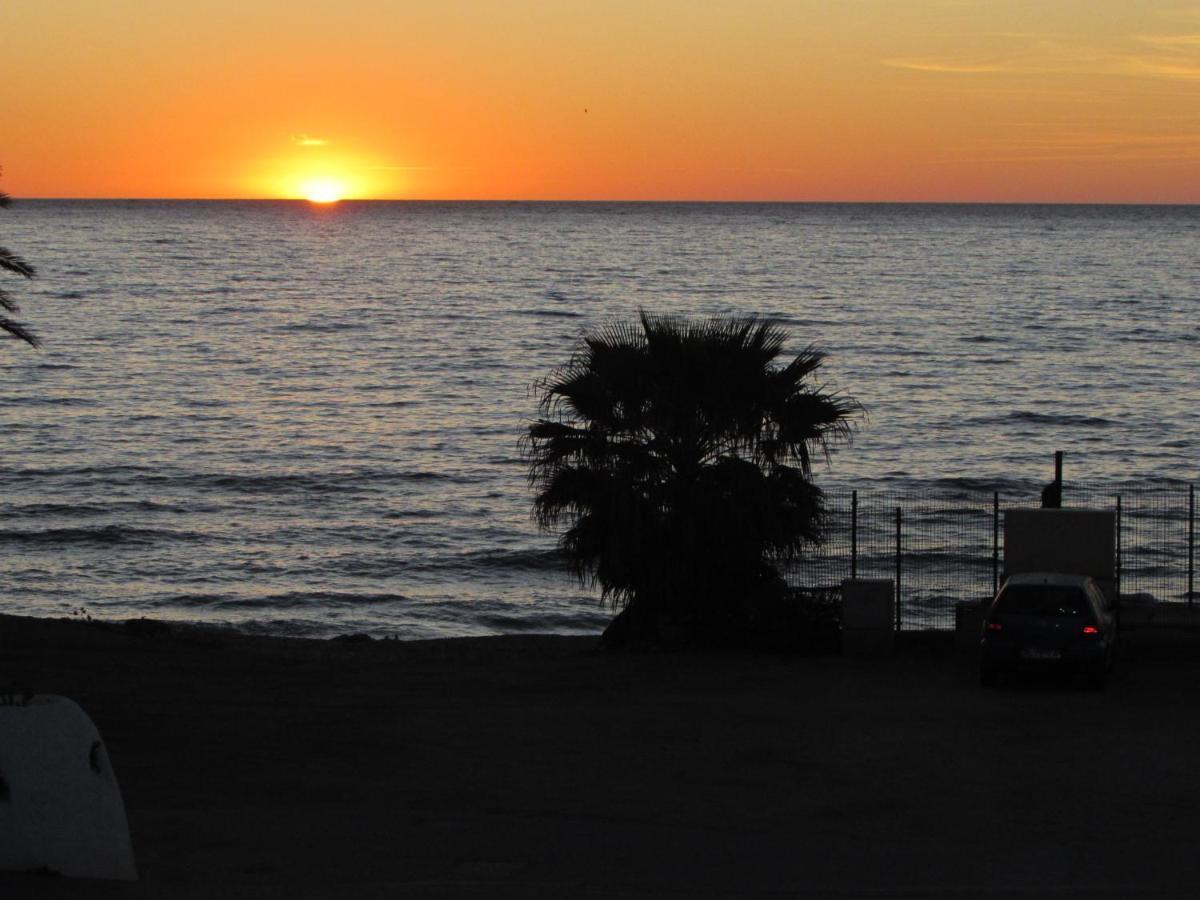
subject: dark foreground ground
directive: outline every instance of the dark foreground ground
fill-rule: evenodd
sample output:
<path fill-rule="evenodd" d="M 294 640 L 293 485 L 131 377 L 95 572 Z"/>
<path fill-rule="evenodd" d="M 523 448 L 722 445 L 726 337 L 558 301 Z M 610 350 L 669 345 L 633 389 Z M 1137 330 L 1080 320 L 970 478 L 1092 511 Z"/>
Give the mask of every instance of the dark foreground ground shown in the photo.
<path fill-rule="evenodd" d="M 142 881 L 127 885 L 0 875 L 0 897 L 260 898 L 727 896 L 1187 895 L 1200 889 L 1200 639 L 1172 630 L 1134 635 L 1135 654 L 1100 694 L 1069 684 L 1034 682 L 984 692 L 947 635 L 913 636 L 894 658 L 877 661 L 708 652 L 605 655 L 588 639 L 537 637 L 421 642 L 325 642 L 254 638 L 223 633 L 0 617 L 0 679 L 77 699 L 101 729 L 123 789 Z"/>

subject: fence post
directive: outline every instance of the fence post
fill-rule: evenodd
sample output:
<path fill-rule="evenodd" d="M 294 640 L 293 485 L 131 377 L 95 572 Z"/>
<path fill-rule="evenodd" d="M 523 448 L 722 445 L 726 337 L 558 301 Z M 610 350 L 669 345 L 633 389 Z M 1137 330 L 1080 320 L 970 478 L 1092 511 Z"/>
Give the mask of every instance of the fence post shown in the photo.
<path fill-rule="evenodd" d="M 1116 587 L 1116 592 L 1119 604 L 1121 595 L 1122 553 L 1122 497 L 1119 493 L 1116 497 L 1116 571 L 1115 575 Z"/>
<path fill-rule="evenodd" d="M 998 591 L 999 563 L 999 495 L 998 491 L 993 491 L 993 529 L 992 568 L 992 596 L 994 597 Z"/>
<path fill-rule="evenodd" d="M 857 490 L 853 490 L 851 500 L 851 579 L 857 579 L 858 534 L 858 494 Z"/>
<path fill-rule="evenodd" d="M 1195 592 L 1194 587 L 1195 563 L 1195 484 L 1189 485 L 1188 523 L 1188 590 L 1187 594 L 1189 609 L 1192 605 Z"/>
<path fill-rule="evenodd" d="M 901 628 L 901 584 L 902 564 L 901 560 L 902 554 L 902 514 L 901 507 L 897 506 L 895 510 L 895 631 L 899 632 Z"/>

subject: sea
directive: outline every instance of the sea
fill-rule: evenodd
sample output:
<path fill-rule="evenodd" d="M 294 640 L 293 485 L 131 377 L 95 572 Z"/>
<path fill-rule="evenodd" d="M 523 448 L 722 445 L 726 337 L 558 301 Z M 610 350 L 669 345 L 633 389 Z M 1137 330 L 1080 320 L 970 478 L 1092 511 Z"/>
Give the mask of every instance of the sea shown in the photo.
<path fill-rule="evenodd" d="M 0 243 L 38 267 L 37 279 L 2 278 L 44 346 L 0 342 L 0 611 L 27 615 L 157 619 L 228 625 L 252 632 L 320 637 L 359 633 L 404 639 L 522 633 L 597 634 L 613 616 L 596 590 L 569 577 L 550 535 L 534 525 L 519 439 L 537 412 L 537 383 L 563 365 L 587 330 L 646 312 L 686 317 L 757 315 L 785 327 L 793 351 L 815 343 L 828 353 L 821 379 L 865 407 L 853 441 L 817 464 L 814 477 L 822 488 L 903 491 L 1031 490 L 1051 478 L 1055 450 L 1065 451 L 1067 478 L 1150 484 L 1196 482 L 1200 467 L 1200 207 L 963 205 L 556 203 L 26 201 L 0 212 Z"/>

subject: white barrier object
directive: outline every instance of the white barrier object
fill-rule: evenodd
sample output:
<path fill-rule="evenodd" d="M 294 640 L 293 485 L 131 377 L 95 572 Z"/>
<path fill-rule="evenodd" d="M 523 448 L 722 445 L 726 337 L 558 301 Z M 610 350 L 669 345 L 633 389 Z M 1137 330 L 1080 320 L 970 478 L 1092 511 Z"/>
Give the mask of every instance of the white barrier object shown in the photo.
<path fill-rule="evenodd" d="M 1112 601 L 1116 602 L 1116 522 L 1114 513 L 1106 510 L 1072 509 L 1011 509 L 1004 512 L 1004 577 L 1025 573 L 1042 572 L 1087 575 L 1094 578 Z"/>
<path fill-rule="evenodd" d="M 886 656 L 892 653 L 894 646 L 894 582 L 890 580 L 846 579 L 842 585 L 842 639 L 843 653 L 848 656 L 862 658 Z"/>
<path fill-rule="evenodd" d="M 0 705 L 0 872 L 49 872 L 71 877 L 125 880 L 138 879 L 122 795 L 99 733 L 87 714 L 69 698 L 52 695 L 36 695 L 25 705 Z"/>

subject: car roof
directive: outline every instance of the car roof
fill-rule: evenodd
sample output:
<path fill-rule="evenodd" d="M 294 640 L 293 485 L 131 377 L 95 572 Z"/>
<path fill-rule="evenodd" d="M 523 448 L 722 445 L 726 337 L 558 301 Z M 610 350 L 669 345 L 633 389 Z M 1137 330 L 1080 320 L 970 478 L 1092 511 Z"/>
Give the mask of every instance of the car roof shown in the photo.
<path fill-rule="evenodd" d="M 1047 586 L 1084 588 L 1094 580 L 1089 576 L 1077 574 L 1048 572 L 1030 572 L 1011 575 L 1005 582 L 1006 586 Z"/>

